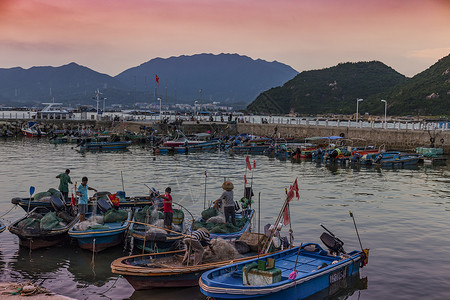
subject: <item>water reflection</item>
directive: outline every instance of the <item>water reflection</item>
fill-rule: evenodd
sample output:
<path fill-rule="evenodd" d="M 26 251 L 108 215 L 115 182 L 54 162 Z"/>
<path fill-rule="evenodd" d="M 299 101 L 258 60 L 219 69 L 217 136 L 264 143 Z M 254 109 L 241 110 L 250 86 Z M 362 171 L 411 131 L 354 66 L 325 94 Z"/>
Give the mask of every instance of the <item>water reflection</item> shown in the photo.
<path fill-rule="evenodd" d="M 360 293 L 361 290 L 366 290 L 368 286 L 368 277 L 360 277 L 360 273 L 342 280 L 337 282 L 331 285 L 327 288 L 311 296 L 303 299 L 306 300 L 340 300 L 347 299 L 351 296 L 356 292 Z M 360 294 L 357 298 L 359 299 Z"/>
<path fill-rule="evenodd" d="M 67 261 L 65 248 L 61 247 L 48 248 L 31 251 L 27 248 L 23 247 L 19 247 L 17 251 L 10 261 L 8 265 L 10 269 L 19 273 L 23 278 L 32 279 L 37 275 L 41 276 L 48 273 L 55 273 L 66 264 Z"/>

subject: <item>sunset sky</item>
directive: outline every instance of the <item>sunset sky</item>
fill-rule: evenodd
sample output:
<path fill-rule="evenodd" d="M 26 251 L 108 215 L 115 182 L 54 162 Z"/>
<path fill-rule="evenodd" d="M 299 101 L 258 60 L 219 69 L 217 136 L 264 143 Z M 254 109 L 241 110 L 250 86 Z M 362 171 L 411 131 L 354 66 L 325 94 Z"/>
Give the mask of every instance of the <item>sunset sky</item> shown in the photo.
<path fill-rule="evenodd" d="M 157 57 L 167 58 L 172 56 L 189 55 L 204 53 L 235 53 L 257 59 L 282 62 L 300 71 L 330 67 L 342 62 L 349 62 L 379 60 L 407 76 L 412 76 L 424 70 L 446 55 L 450 54 L 450 0 L 225 0 L 0 0 L 0 68 L 43 66 L 58 66 L 73 62 L 86 66 L 96 71 L 114 76 L 123 71 Z"/>

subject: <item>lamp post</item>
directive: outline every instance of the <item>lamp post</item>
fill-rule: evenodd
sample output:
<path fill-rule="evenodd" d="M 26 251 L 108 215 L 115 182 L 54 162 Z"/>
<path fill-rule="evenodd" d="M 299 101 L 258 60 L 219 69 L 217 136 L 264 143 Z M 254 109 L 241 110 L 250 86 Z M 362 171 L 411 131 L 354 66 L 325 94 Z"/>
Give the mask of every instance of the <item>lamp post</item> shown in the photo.
<path fill-rule="evenodd" d="M 195 119 L 198 119 L 197 105 L 199 102 L 198 101 L 194 101 L 194 113 Z"/>
<path fill-rule="evenodd" d="M 357 103 L 356 112 L 356 128 L 358 125 L 358 119 L 359 115 L 358 108 L 359 102 L 363 101 L 363 99 L 355 99 L 357 100 L 356 105 Z"/>
<path fill-rule="evenodd" d="M 382 100 L 380 101 L 385 103 L 385 116 L 384 120 L 385 126 L 383 127 L 387 128 L 387 100 L 382 99 Z"/>

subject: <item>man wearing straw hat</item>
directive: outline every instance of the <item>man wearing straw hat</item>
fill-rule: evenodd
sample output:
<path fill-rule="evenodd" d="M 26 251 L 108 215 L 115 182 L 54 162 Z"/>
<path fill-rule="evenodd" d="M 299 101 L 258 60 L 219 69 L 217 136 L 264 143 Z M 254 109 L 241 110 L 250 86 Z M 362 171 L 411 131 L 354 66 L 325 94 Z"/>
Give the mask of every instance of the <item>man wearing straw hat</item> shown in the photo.
<path fill-rule="evenodd" d="M 230 217 L 231 217 L 231 223 L 235 226 L 236 226 L 235 215 L 235 205 L 233 197 L 233 188 L 234 188 L 233 184 L 229 181 L 225 181 L 222 186 L 222 189 L 224 189 L 224 191 L 220 197 L 214 202 L 217 206 L 220 200 L 224 208 L 224 212 L 225 222 L 228 222 Z"/>

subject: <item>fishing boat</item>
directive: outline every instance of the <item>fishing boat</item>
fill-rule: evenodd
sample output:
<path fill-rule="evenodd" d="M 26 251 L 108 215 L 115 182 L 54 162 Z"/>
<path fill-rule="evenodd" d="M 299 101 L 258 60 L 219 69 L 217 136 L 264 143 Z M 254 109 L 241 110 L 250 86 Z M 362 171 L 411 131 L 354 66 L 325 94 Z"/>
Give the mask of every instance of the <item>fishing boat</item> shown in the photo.
<path fill-rule="evenodd" d="M 356 250 L 349 253 L 337 253 L 331 254 L 316 243 L 309 243 L 266 256 L 262 258 L 257 258 L 220 267 L 203 273 L 199 282 L 200 287 L 203 294 L 214 299 L 247 299 L 251 298 L 266 299 L 302 299 L 310 296 L 359 272 L 360 268 L 368 262 L 365 252 Z"/>
<path fill-rule="evenodd" d="M 80 151 L 110 151 L 121 150 L 125 150 L 131 145 L 131 141 L 118 141 L 114 142 L 93 142 L 81 143 L 80 146 Z"/>
<path fill-rule="evenodd" d="M 407 166 L 416 165 L 422 160 L 423 162 L 423 155 L 421 154 L 401 154 L 386 158 L 382 158 L 381 160 L 377 161 L 377 165 L 379 165 L 383 167 L 402 167 Z"/>
<path fill-rule="evenodd" d="M 244 224 L 239 231 L 228 233 L 210 233 L 211 238 L 221 238 L 226 240 L 235 239 L 239 239 L 242 235 L 243 233 L 248 231 L 250 227 L 251 221 L 254 215 L 255 211 L 254 209 L 247 209 L 240 212 L 236 212 L 235 218 L 237 223 L 241 220 L 246 219 L 245 223 Z"/>
<path fill-rule="evenodd" d="M 36 207 L 28 214 L 11 224 L 8 228 L 9 231 L 19 237 L 19 245 L 29 248 L 33 250 L 41 248 L 54 246 L 68 240 L 68 230 L 78 221 L 79 216 L 74 214 L 72 211 L 69 213 L 65 211 L 66 207 L 64 202 L 56 196 L 53 196 L 51 201 L 54 211 L 52 211 L 44 207 Z"/>
<path fill-rule="evenodd" d="M 183 232 L 185 231 L 184 212 L 180 209 L 173 209 L 172 230 L 168 232 L 162 228 L 163 226 L 161 217 L 163 218 L 162 212 L 153 209 L 153 207 L 148 207 L 134 213 L 134 221 L 137 223 L 133 223 L 130 228 L 130 235 L 134 241 L 133 245 L 138 248 L 146 252 L 164 252 L 178 249 L 177 247 L 184 237 Z"/>
<path fill-rule="evenodd" d="M 11 203 L 19 206 L 27 212 L 29 206 L 31 210 L 37 207 L 44 207 L 51 211 L 54 211 L 54 209 L 50 202 L 47 201 L 35 200 L 34 197 L 27 197 L 23 198 L 19 197 L 11 198 Z M 144 196 L 136 196 L 134 197 L 128 197 L 120 198 L 119 204 L 119 208 L 123 209 L 130 208 L 134 208 L 143 207 L 147 205 L 151 205 L 153 203 L 151 195 L 150 197 Z M 89 208 L 96 206 L 95 201 L 97 197 L 95 195 L 89 199 Z M 99 198 L 105 195 L 112 194 L 110 192 L 98 192 Z M 65 204 L 67 210 L 72 206 L 70 202 Z"/>
<path fill-rule="evenodd" d="M 42 131 L 40 128 L 40 127 L 39 123 L 30 121 L 31 122 L 26 123 L 22 125 L 21 130 L 24 135 L 28 137 L 42 137 L 47 135 L 47 132 Z"/>
<path fill-rule="evenodd" d="M 203 272 L 219 267 L 224 266 L 241 261 L 245 261 L 251 258 L 258 257 L 256 253 L 248 253 L 246 256 L 238 258 L 187 266 L 182 264 L 181 262 L 186 250 L 178 250 L 174 251 L 129 256 L 116 259 L 111 264 L 112 273 L 123 275 L 128 282 L 132 285 L 135 290 L 140 290 L 149 289 L 157 287 L 180 287 L 197 286 L 200 277 Z M 179 263 L 169 265 L 165 264 L 166 260 L 173 260 Z"/>
<path fill-rule="evenodd" d="M 189 140 L 180 130 L 176 130 L 173 139 L 168 141 L 165 141 L 162 146 L 165 147 L 169 148 L 174 147 L 174 148 L 179 147 L 185 147 L 194 145 L 204 143 L 204 141 L 198 140 Z"/>
<path fill-rule="evenodd" d="M 0 220 L 0 233 L 4 231 L 6 228 L 6 227 Z"/>
<path fill-rule="evenodd" d="M 88 227 L 84 230 L 77 228 L 76 223 L 69 231 L 69 236 L 77 240 L 78 243 L 81 248 L 89 250 L 93 252 L 98 252 L 117 245 L 123 242 L 125 238 L 129 228 L 132 215 L 131 210 L 128 210 L 126 220 L 118 222 L 114 222 L 104 223 L 104 225 Z M 99 206 L 104 213 L 113 207 L 101 198 L 98 202 Z M 93 215 L 91 214 L 86 214 L 87 219 Z"/>

